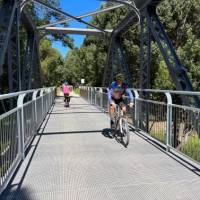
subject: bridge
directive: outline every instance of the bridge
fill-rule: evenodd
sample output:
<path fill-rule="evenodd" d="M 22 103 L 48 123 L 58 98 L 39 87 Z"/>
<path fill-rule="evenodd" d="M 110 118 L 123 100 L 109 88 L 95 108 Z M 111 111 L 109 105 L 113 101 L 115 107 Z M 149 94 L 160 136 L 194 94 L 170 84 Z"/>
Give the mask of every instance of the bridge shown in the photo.
<path fill-rule="evenodd" d="M 190 140 L 186 140 L 181 134 L 183 130 L 167 130 L 168 124 L 180 120 L 183 126 L 187 123 L 195 125 L 199 119 L 188 117 L 188 113 L 196 115 L 197 109 L 187 107 L 164 102 L 159 102 L 136 98 L 134 108 L 128 112 L 131 134 L 130 143 L 127 149 L 115 139 L 110 138 L 109 131 L 109 117 L 106 111 L 108 106 L 107 95 L 102 88 L 81 87 L 81 96 L 76 95 L 72 97 L 69 110 L 64 107 L 63 97 L 55 97 L 55 88 L 49 88 L 45 90 L 37 90 L 1 96 L 0 98 L 9 98 L 14 95 L 18 97 L 18 105 L 16 109 L 1 115 L 1 140 L 4 145 L 1 149 L 1 186 L 4 190 L 1 199 L 28 199 L 32 200 L 38 199 L 132 199 L 199 199 L 200 195 L 199 187 L 200 181 L 199 164 L 190 158 L 198 149 L 190 147 L 193 154 L 184 151 L 188 142 L 191 146 L 190 139 L 197 137 L 189 131 L 186 135 Z M 138 111 L 148 104 L 149 108 L 149 123 L 152 127 L 148 133 L 143 128 L 142 124 L 144 115 Z M 31 92 L 33 99 L 26 103 L 21 104 L 23 98 Z M 171 109 L 182 117 L 170 116 L 168 112 Z M 192 159 L 200 160 L 200 153 Z M 158 118 L 154 122 L 152 126 L 152 118 Z M 175 133 L 180 134 L 175 138 Z M 169 95 L 169 91 L 163 91 Z M 175 145 L 179 143 L 179 147 Z M 198 95 L 193 93 L 189 94 Z"/>
<path fill-rule="evenodd" d="M 41 0 L 1 0 L 0 5 L 0 127 L 0 199 L 6 200 L 15 199 L 23 200 L 56 199 L 108 199 L 169 200 L 173 199 L 200 200 L 199 186 L 200 182 L 200 128 L 199 124 L 200 112 L 200 92 L 195 92 L 185 69 L 176 53 L 175 49 L 158 16 L 156 10 L 162 0 L 114 0 L 112 5 L 107 8 L 78 16 L 74 16 Z M 109 42 L 107 60 L 101 87 L 79 86 L 79 95 L 73 91 L 69 109 L 64 107 L 63 97 L 58 94 L 56 87 L 42 87 L 39 47 L 40 37 L 47 34 L 74 34 L 91 35 L 104 38 Z M 110 124 L 108 112 L 107 88 L 118 71 L 123 73 L 134 96 L 134 106 L 127 111 L 128 122 L 131 135 L 129 144 L 127 148 L 118 140 L 110 136 Z M 123 34 L 134 24 L 140 24 L 140 89 L 132 88 L 133 81 L 123 48 Z M 176 90 L 157 90 L 151 89 L 151 68 L 152 40 L 156 43 L 165 62 Z M 100 28 L 84 20 L 85 17 L 97 15 L 101 13 L 113 11 L 123 7 L 127 7 L 127 14 L 113 30 Z M 28 11 L 29 6 L 33 3 L 42 6 L 66 17 L 65 19 L 37 27 Z M 84 29 L 64 27 L 59 25 L 73 20 L 81 22 L 89 27 Z M 20 25 L 26 33 L 26 46 L 23 53 L 20 49 Z M 129 99 L 125 96 L 125 101 Z"/>

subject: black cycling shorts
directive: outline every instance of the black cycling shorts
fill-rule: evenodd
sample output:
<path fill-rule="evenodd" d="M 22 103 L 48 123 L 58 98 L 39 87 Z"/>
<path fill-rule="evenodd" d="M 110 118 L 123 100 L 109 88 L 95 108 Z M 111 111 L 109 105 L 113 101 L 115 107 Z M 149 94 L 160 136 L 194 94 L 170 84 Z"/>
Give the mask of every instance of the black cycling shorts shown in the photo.
<path fill-rule="evenodd" d="M 120 105 L 118 106 L 122 107 L 126 105 L 123 98 L 117 99 L 112 98 L 112 100 L 113 100 L 115 104 Z"/>

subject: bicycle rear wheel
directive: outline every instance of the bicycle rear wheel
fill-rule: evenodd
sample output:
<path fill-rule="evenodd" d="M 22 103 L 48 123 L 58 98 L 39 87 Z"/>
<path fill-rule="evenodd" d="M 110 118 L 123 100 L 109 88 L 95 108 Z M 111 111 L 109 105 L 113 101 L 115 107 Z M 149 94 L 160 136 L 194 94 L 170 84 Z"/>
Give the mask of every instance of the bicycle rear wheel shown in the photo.
<path fill-rule="evenodd" d="M 120 126 L 121 124 L 121 128 L 120 131 L 122 135 L 121 138 L 122 136 L 121 140 L 122 138 L 123 144 L 126 148 L 127 147 L 129 143 L 130 139 L 130 134 L 128 124 L 126 120 L 122 118 L 121 121 Z"/>

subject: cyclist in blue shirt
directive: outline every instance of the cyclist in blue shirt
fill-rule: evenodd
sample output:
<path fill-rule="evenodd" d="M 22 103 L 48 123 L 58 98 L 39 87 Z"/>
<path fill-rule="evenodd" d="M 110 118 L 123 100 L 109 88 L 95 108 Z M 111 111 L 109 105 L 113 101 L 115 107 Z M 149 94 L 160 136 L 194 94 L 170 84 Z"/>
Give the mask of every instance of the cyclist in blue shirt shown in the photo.
<path fill-rule="evenodd" d="M 126 112 L 126 105 L 123 98 L 123 95 L 126 94 L 129 96 L 130 103 L 130 107 L 133 107 L 133 102 L 134 98 L 132 93 L 130 89 L 128 88 L 127 84 L 124 83 L 124 75 L 120 73 L 116 75 L 116 81 L 112 82 L 111 86 L 110 87 L 108 93 L 108 98 L 110 106 L 109 108 L 109 112 L 111 120 L 111 128 L 112 128 L 114 124 L 114 120 L 113 120 L 116 107 L 116 103 L 117 104 L 120 106 L 124 113 Z"/>

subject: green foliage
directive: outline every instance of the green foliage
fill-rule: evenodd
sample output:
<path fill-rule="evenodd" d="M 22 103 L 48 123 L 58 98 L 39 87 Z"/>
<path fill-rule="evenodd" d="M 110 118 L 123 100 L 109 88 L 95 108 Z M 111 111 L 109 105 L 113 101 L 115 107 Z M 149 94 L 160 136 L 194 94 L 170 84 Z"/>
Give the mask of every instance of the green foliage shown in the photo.
<path fill-rule="evenodd" d="M 151 136 L 155 138 L 161 142 L 165 144 L 166 142 L 165 143 L 166 139 L 166 136 L 164 132 L 166 131 L 163 130 L 151 130 L 150 133 Z"/>
<path fill-rule="evenodd" d="M 74 91 L 74 93 L 80 95 L 80 88 L 76 88 L 72 91 Z"/>
<path fill-rule="evenodd" d="M 166 0 L 158 6 L 157 12 L 176 50 L 184 66 L 187 70 L 195 90 L 200 90 L 200 82 L 198 81 L 200 76 L 200 59 L 199 55 L 200 49 L 200 35 L 199 31 L 200 17 L 200 0 L 192 0 L 188 1 L 178 0 Z M 82 77 L 86 78 L 86 84 L 100 87 L 102 79 L 104 66 L 106 65 L 106 58 L 108 45 L 108 41 L 104 40 L 104 38 L 99 38 L 92 36 L 87 36 L 84 41 L 84 43 L 80 49 L 76 49 L 69 53 L 65 61 L 65 67 L 69 67 L 70 71 L 75 82 L 79 82 Z M 139 27 L 135 24 L 122 37 L 124 50 L 127 62 L 133 75 L 134 85 L 135 87 L 139 87 L 139 76 L 140 72 L 139 55 L 140 44 L 139 39 Z M 155 42 L 152 42 L 152 55 L 151 78 L 151 87 L 159 89 L 173 89 L 175 88 L 164 60 Z M 91 22 L 97 26 L 107 29 L 114 29 L 120 21 L 126 15 L 127 11 L 124 7 L 107 13 L 103 13 L 94 17 Z M 110 4 L 108 3 L 101 6 L 104 8 Z M 89 50 L 89 53 L 85 52 Z"/>
<path fill-rule="evenodd" d="M 169 89 L 173 88 L 173 86 L 171 78 L 169 74 L 169 70 L 168 72 L 166 65 L 164 61 L 160 61 L 158 70 L 157 71 L 155 74 L 154 88 L 157 89 Z"/>
<path fill-rule="evenodd" d="M 49 86 L 59 85 L 62 80 L 63 76 L 63 67 L 64 63 L 63 59 L 58 50 L 51 47 L 51 41 L 46 39 L 42 39 L 44 40 L 41 40 L 40 49 L 41 62 L 43 77 L 43 81 L 44 85 Z"/>
<path fill-rule="evenodd" d="M 182 152 L 190 157 L 195 160 L 200 162 L 200 139 L 197 134 L 193 134 L 192 136 L 183 147 L 182 150 Z"/>

